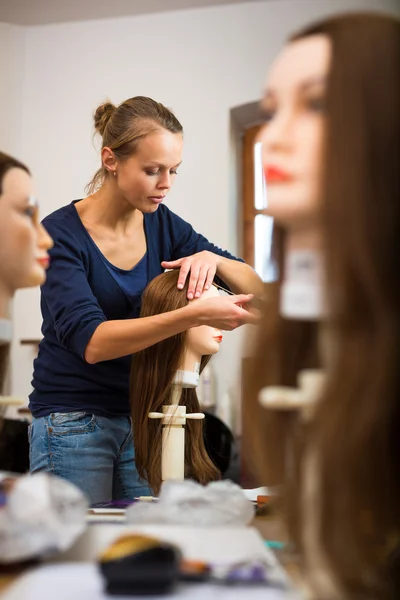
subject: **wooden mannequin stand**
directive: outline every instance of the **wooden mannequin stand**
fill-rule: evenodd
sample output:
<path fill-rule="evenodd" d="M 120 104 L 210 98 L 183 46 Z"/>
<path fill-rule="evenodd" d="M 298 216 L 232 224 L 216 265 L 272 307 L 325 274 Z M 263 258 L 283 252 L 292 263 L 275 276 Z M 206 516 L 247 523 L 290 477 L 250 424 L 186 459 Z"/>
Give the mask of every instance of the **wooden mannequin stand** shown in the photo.
<path fill-rule="evenodd" d="M 172 404 L 162 406 L 162 412 L 150 412 L 148 417 L 152 419 L 162 419 L 162 481 L 173 480 L 181 481 L 184 480 L 185 466 L 185 427 L 187 419 L 203 420 L 205 417 L 204 413 L 186 413 L 186 406 L 178 404 L 184 388 L 194 388 L 198 386 L 199 377 L 198 372 L 178 371 L 174 383 L 172 391 Z"/>

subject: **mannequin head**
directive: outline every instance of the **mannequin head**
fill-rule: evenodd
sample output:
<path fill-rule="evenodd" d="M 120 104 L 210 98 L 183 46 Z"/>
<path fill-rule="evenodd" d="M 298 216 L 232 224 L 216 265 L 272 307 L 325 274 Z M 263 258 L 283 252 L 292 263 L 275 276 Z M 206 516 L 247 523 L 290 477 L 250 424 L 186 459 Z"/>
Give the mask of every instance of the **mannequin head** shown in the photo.
<path fill-rule="evenodd" d="M 189 329 L 186 333 L 185 338 L 185 354 L 182 363 L 179 368 L 185 370 L 192 371 L 194 362 L 201 363 L 202 356 L 209 356 L 218 353 L 223 336 L 221 330 L 205 325 Z M 215 286 L 211 286 L 208 290 L 204 291 L 201 296 L 197 299 L 188 302 L 201 302 L 213 297 L 218 297 L 219 293 Z"/>
<path fill-rule="evenodd" d="M 292 39 L 274 61 L 268 76 L 262 103 L 266 121 L 261 133 L 263 163 L 267 189 L 267 203 L 266 214 L 274 218 L 275 229 L 281 228 L 281 245 L 283 250 L 279 267 L 282 283 L 280 303 L 282 315 L 299 319 L 321 319 L 325 314 L 323 292 L 324 269 L 321 254 L 321 181 L 324 159 L 325 139 L 328 125 L 325 111 L 326 95 L 332 55 L 332 42 L 326 33 L 320 32 L 309 36 Z M 279 231 L 274 234 L 276 244 Z"/>
<path fill-rule="evenodd" d="M 161 482 L 161 422 L 148 419 L 148 412 L 160 412 L 163 406 L 172 403 L 173 380 L 178 370 L 194 370 L 195 362 L 200 363 L 200 374 L 208 362 L 212 354 L 218 352 L 220 331 L 207 326 L 201 326 L 166 339 L 133 355 L 132 359 L 130 393 L 135 449 L 135 459 L 139 474 L 148 482 L 154 493 L 158 493 Z M 181 308 L 187 305 L 187 286 L 179 291 L 177 287 L 179 271 L 175 270 L 161 274 L 149 283 L 142 296 L 141 317 L 147 317 Z M 204 484 L 221 477 L 219 472 L 210 459 L 205 449 L 203 438 L 202 422 L 188 420 L 186 424 L 185 467 L 185 477 L 192 478 Z M 195 389 L 182 389 L 180 404 L 187 405 L 187 412 L 199 412 L 200 408 Z M 190 302 L 200 302 L 219 293 L 212 287 L 199 298 Z"/>
<path fill-rule="evenodd" d="M 48 262 L 48 250 L 52 245 L 51 239 L 39 221 L 37 200 L 33 197 L 33 183 L 28 169 L 16 160 L 0 152 L 0 237 L 1 241 L 0 252 L 0 293 L 2 297 L 0 304 L 3 308 L 3 312 L 1 316 L 5 317 L 4 308 L 17 289 L 39 285 L 45 281 L 45 272 Z"/>
<path fill-rule="evenodd" d="M 35 286 L 44 282 L 48 258 L 47 251 L 52 245 L 52 240 L 39 222 L 37 202 L 33 195 L 33 184 L 28 168 L 12 157 L 0 152 L 0 319 L 9 319 L 10 305 L 16 289 Z M 8 352 L 8 344 L 2 344 L 0 339 L 0 394 L 2 390 Z"/>
<path fill-rule="evenodd" d="M 399 192 L 400 134 L 400 23 L 396 18 L 359 14 L 328 19 L 297 34 L 289 43 L 285 52 L 302 41 L 320 41 L 319 54 L 327 53 L 326 39 L 331 53 L 325 95 L 325 122 L 322 140 L 319 192 L 314 197 L 319 204 L 320 220 L 327 277 L 328 325 L 334 346 L 334 359 L 326 366 L 327 382 L 302 444 L 318 458 L 319 512 L 316 536 L 345 598 L 375 598 L 388 596 L 387 559 L 391 537 L 400 531 L 399 505 L 400 501 L 400 452 L 398 433 L 400 426 L 400 381 L 398 375 L 400 340 L 400 290 L 396 276 L 400 242 L 397 229 L 400 218 Z M 284 416 L 265 410 L 266 426 L 256 434 L 259 388 L 273 384 L 295 385 L 284 378 L 285 370 L 300 371 L 304 352 L 291 363 L 292 354 L 285 354 L 293 343 L 285 344 L 283 328 L 286 324 L 269 305 L 256 354 L 265 356 L 267 381 L 259 374 L 246 403 L 256 437 L 264 483 L 271 484 L 287 480 L 282 442 L 268 431 L 277 431 Z M 289 483 L 297 491 L 293 494 L 286 488 L 290 529 L 300 548 L 304 548 L 303 517 L 300 504 L 302 479 L 300 473 L 302 454 L 300 447 L 292 464 Z M 274 335 L 278 351 L 269 352 Z M 289 219 L 280 215 L 281 222 L 289 225 Z M 257 378 L 257 368 L 251 376 Z"/>
<path fill-rule="evenodd" d="M 269 74 L 262 104 L 266 117 L 266 123 L 262 131 L 261 137 L 263 152 L 263 162 L 268 192 L 266 213 L 271 216 L 290 233 L 304 232 L 309 236 L 318 225 L 321 194 L 320 183 L 323 145 L 326 127 L 325 106 L 325 96 L 331 57 L 331 43 L 327 34 L 318 34 L 294 40 L 285 47 L 274 62 Z"/>

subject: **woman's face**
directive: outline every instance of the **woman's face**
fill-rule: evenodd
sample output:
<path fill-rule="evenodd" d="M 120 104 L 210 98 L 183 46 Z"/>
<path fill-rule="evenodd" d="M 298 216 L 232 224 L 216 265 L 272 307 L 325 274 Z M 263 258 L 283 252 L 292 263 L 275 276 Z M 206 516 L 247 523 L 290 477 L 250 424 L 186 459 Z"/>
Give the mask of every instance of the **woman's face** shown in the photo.
<path fill-rule="evenodd" d="M 172 133 L 164 129 L 158 129 L 157 131 L 146 136 L 139 142 L 137 150 L 132 156 L 123 161 L 116 161 L 109 167 L 112 172 L 110 176 L 110 184 L 115 186 L 125 199 L 134 207 L 145 213 L 155 212 L 171 188 L 177 174 L 177 170 L 182 161 L 183 139 L 181 133 Z M 107 167 L 110 162 L 109 150 L 105 148 L 103 152 L 103 162 Z M 116 176 L 112 176 L 115 170 Z"/>
<path fill-rule="evenodd" d="M 320 197 L 320 182 L 325 126 L 325 94 L 331 58 L 331 42 L 326 35 L 314 35 L 288 44 L 277 58 L 270 72 L 262 104 L 267 122 L 261 132 L 264 171 L 267 185 L 267 214 L 275 218 L 279 224 L 286 228 L 293 229 L 307 227 L 317 220 Z"/>
<path fill-rule="evenodd" d="M 221 342 L 223 338 L 221 330 L 205 325 L 202 326 L 194 327 L 188 330 L 186 339 L 187 341 L 188 350 L 199 356 L 206 356 L 218 353 Z M 220 296 L 218 290 L 215 286 L 211 286 L 209 289 L 203 292 L 200 298 L 189 301 L 192 302 L 201 302 L 210 298 L 216 297 Z"/>
<path fill-rule="evenodd" d="M 23 170 L 19 168 L 13 168 L 6 172 L 2 182 L 2 191 L 0 198 L 0 287 L 11 297 L 17 289 L 35 286 L 44 283 L 46 276 L 45 271 L 49 263 L 49 257 L 47 252 L 53 245 L 52 240 L 39 221 L 38 207 L 33 195 L 33 185 L 31 177 Z"/>

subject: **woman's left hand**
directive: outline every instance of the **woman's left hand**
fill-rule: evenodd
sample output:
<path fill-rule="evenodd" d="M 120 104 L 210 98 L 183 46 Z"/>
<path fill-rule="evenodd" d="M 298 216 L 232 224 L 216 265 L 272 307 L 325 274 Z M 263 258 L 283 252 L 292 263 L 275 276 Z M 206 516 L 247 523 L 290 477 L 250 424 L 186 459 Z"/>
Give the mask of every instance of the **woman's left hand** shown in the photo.
<path fill-rule="evenodd" d="M 199 253 L 173 261 L 162 261 L 161 266 L 166 269 L 180 269 L 180 274 L 178 280 L 178 288 L 182 290 L 190 271 L 190 276 L 187 296 L 189 300 L 200 297 L 203 291 L 209 289 L 212 284 L 215 275 L 217 271 L 219 261 L 221 257 L 209 251 L 201 251 Z"/>

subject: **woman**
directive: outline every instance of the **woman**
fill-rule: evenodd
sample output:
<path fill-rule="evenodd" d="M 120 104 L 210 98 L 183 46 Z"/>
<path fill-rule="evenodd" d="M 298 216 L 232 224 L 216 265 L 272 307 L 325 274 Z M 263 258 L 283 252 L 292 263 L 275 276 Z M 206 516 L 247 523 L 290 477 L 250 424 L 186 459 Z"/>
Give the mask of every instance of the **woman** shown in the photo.
<path fill-rule="evenodd" d="M 400 537 L 400 417 L 398 364 L 400 357 L 400 297 L 396 266 L 400 254 L 398 228 L 400 212 L 400 21 L 389 17 L 359 14 L 332 18 L 308 28 L 293 37 L 277 59 L 269 77 L 269 92 L 264 102 L 268 117 L 263 133 L 265 167 L 275 163 L 292 177 L 270 183 L 269 191 L 284 211 L 289 203 L 319 235 L 317 245 L 325 261 L 328 340 L 328 353 L 324 355 L 327 380 L 305 432 L 289 466 L 281 442 L 267 433 L 282 423 L 282 414 L 266 410 L 267 428 L 258 430 L 259 464 L 269 484 L 289 480 L 291 493 L 286 494 L 290 530 L 300 549 L 305 580 L 313 597 L 320 599 L 396 598 L 400 597 L 398 548 Z M 292 324 L 276 315 L 266 315 L 257 353 L 263 353 L 267 373 L 257 378 L 247 416 L 256 428 L 257 392 L 266 384 L 295 384 L 287 379 L 303 367 L 306 354 L 315 367 L 317 340 L 309 338 L 302 353 L 285 355 L 293 345 L 293 337 L 284 337 Z M 281 353 L 271 354 L 271 340 L 278 340 Z"/>
<path fill-rule="evenodd" d="M 251 268 L 210 243 L 187 223 L 167 209 L 163 202 L 175 179 L 182 155 L 182 127 L 171 111 L 148 97 L 135 97 L 124 102 L 117 108 L 109 103 L 99 106 L 94 117 L 96 130 L 102 136 L 101 167 L 91 182 L 89 196 L 60 209 L 44 220 L 55 241 L 47 282 L 42 291 L 43 337 L 34 369 L 33 392 L 29 401 L 33 417 L 31 443 L 31 471 L 49 470 L 73 482 L 88 494 L 93 503 L 116 499 L 129 499 L 149 492 L 147 484 L 139 478 L 134 463 L 129 401 L 129 379 L 130 355 L 191 327 L 205 323 L 226 329 L 257 321 L 256 316 L 243 308 L 251 299 L 251 295 L 215 298 L 161 315 L 139 318 L 141 294 L 147 283 L 166 268 L 180 268 L 178 287 L 182 288 L 189 277 L 188 298 L 199 297 L 204 289 L 209 288 L 215 275 L 221 278 L 236 292 L 260 293 L 261 281 Z"/>
<path fill-rule="evenodd" d="M 12 299 L 17 289 L 36 286 L 41 284 L 45 281 L 47 268 L 49 261 L 48 251 L 52 246 L 52 240 L 44 228 L 39 222 L 38 213 L 38 203 L 33 194 L 33 183 L 27 167 L 7 154 L 0 152 L 0 394 L 3 388 L 8 356 L 9 345 L 12 333 L 10 317 Z"/>
<path fill-rule="evenodd" d="M 162 428 L 161 421 L 150 420 L 148 416 L 149 412 L 161 412 L 163 405 L 172 404 L 173 382 L 178 371 L 194 372 L 198 364 L 200 373 L 209 361 L 212 355 L 218 352 L 221 339 L 221 331 L 207 326 L 194 328 L 162 341 L 133 355 L 132 360 L 130 389 L 136 462 L 139 473 L 148 480 L 152 490 L 157 494 L 161 484 L 161 462 Z M 177 289 L 178 271 L 170 271 L 160 275 L 150 282 L 143 293 L 141 315 L 143 317 L 164 313 L 186 306 L 190 302 L 204 302 L 209 297 L 218 296 L 217 288 L 213 286 L 203 294 L 201 298 L 190 301 L 187 298 L 187 283 L 181 291 Z M 185 477 L 197 480 L 204 484 L 220 478 L 220 473 L 207 454 L 203 438 L 203 421 L 187 420 L 185 444 Z M 195 387 L 182 389 L 179 404 L 186 405 L 188 413 L 199 413 L 200 408 Z"/>

